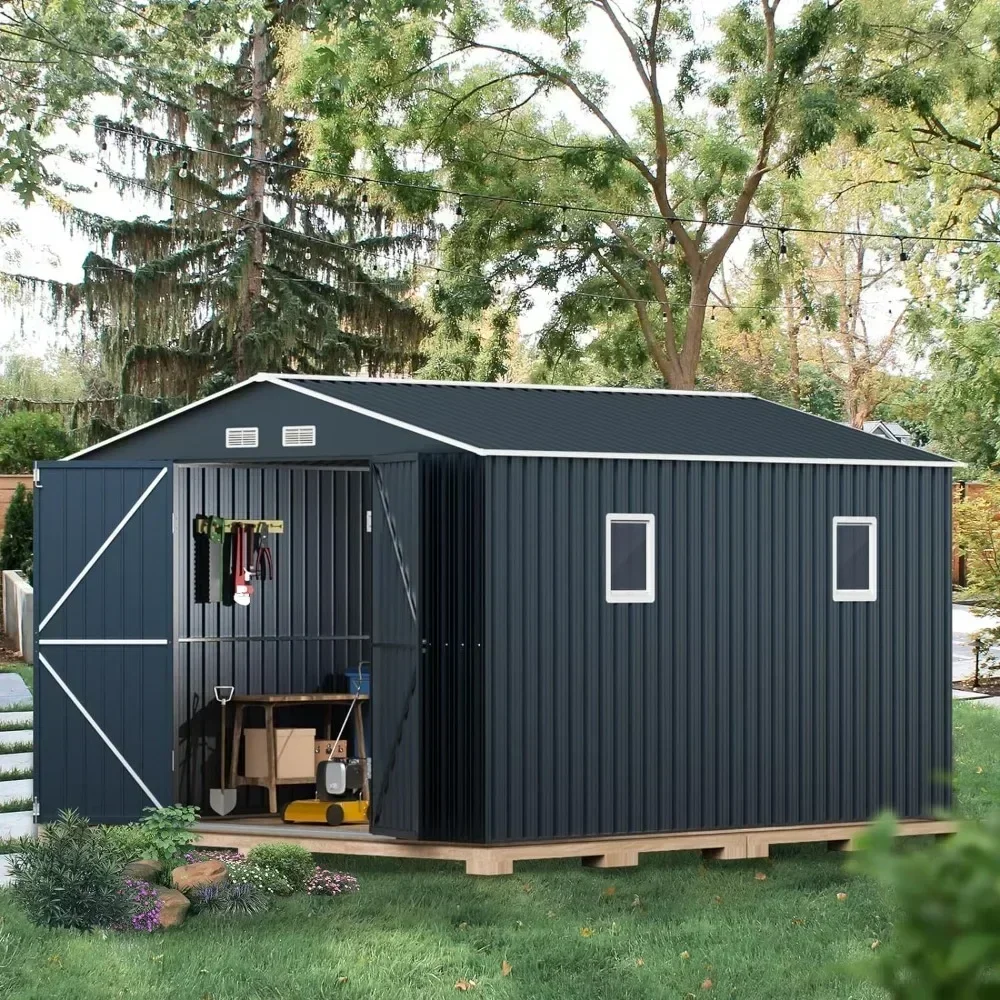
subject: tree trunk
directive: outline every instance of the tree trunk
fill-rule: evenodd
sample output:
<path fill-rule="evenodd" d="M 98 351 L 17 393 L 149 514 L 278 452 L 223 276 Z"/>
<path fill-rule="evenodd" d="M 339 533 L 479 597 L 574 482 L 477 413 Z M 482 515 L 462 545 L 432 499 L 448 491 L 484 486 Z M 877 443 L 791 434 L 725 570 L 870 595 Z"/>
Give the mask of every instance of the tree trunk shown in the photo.
<path fill-rule="evenodd" d="M 800 327 L 799 322 L 795 315 L 793 295 L 790 290 L 786 289 L 785 294 L 786 318 L 786 326 L 788 345 L 789 377 L 790 392 L 795 408 L 801 408 L 801 381 L 799 339 Z"/>
<path fill-rule="evenodd" d="M 252 76 L 251 87 L 251 135 L 250 154 L 252 161 L 249 168 L 247 198 L 247 205 L 250 221 L 246 280 L 243 287 L 239 326 L 233 340 L 233 357 L 237 381 L 248 377 L 245 346 L 252 329 L 254 304 L 262 293 L 264 262 L 264 237 L 263 218 L 267 168 L 264 162 L 267 152 L 264 131 L 264 119 L 267 97 L 268 72 L 267 67 L 267 24 L 262 21 L 255 24 L 252 42 L 251 61 Z"/>

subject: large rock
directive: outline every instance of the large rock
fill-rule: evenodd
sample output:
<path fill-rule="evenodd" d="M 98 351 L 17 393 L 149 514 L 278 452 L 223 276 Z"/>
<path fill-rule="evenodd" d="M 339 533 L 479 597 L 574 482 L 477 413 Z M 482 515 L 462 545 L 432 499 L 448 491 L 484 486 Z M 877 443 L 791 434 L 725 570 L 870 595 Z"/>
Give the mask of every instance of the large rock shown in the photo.
<path fill-rule="evenodd" d="M 176 889 L 161 887 L 157 887 L 157 893 L 161 906 L 159 917 L 159 925 L 164 928 L 168 928 L 178 926 L 184 922 L 191 901 L 181 892 Z"/>
<path fill-rule="evenodd" d="M 151 883 L 156 883 L 163 870 L 162 863 L 154 859 L 142 859 L 129 862 L 124 868 L 124 874 L 126 878 L 144 881 Z"/>
<path fill-rule="evenodd" d="M 174 887 L 182 892 L 188 892 L 197 887 L 218 884 L 226 878 L 227 872 L 225 865 L 221 861 L 209 860 L 175 868 L 172 873 L 172 882 Z"/>

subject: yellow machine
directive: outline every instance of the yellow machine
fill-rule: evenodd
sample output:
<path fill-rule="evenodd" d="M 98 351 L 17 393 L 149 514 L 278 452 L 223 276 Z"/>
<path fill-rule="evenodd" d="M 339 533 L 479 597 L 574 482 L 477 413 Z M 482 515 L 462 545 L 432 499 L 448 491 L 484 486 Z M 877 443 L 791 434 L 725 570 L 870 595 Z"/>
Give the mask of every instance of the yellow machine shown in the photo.
<path fill-rule="evenodd" d="M 333 826 L 345 824 L 365 824 L 368 820 L 368 802 L 358 799 L 346 799 L 338 801 L 315 800 L 295 800 L 284 807 L 282 820 L 287 823 L 322 824 Z"/>

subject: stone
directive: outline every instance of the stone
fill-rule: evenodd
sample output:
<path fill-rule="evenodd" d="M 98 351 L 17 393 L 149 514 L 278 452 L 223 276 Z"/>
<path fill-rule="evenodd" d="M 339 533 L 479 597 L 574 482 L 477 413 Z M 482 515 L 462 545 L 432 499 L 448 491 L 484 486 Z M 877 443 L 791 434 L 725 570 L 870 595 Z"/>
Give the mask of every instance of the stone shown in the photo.
<path fill-rule="evenodd" d="M 157 895 L 161 905 L 159 916 L 159 925 L 164 928 L 168 928 L 178 926 L 184 922 L 191 902 L 183 893 L 176 889 L 162 887 L 158 887 Z"/>
<path fill-rule="evenodd" d="M 171 875 L 173 886 L 183 892 L 188 892 L 197 887 L 208 885 L 215 885 L 221 883 L 227 876 L 227 869 L 221 861 L 211 860 L 182 866 L 174 869 Z"/>
<path fill-rule="evenodd" d="M 124 874 L 126 878 L 144 881 L 151 883 L 156 883 L 163 870 L 163 866 L 160 861 L 153 859 L 140 859 L 129 862 L 124 868 Z"/>

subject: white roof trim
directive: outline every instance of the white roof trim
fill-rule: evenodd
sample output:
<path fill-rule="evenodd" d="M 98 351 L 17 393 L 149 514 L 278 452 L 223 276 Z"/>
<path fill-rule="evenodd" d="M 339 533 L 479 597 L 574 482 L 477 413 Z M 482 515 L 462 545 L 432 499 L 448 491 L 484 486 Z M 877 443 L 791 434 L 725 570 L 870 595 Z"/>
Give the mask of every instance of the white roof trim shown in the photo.
<path fill-rule="evenodd" d="M 121 440 L 147 428 L 217 399 L 222 396 L 262 380 L 261 375 L 256 375 L 233 385 L 148 421 L 136 427 L 118 434 L 94 445 L 89 446 L 60 460 L 69 461 L 86 455 L 90 452 L 104 447 L 109 444 Z"/>
<path fill-rule="evenodd" d="M 298 381 L 375 382 L 398 383 L 403 381 L 434 385 L 463 385 L 481 387 L 544 389 L 631 393 L 730 396 L 758 399 L 749 393 L 720 393 L 693 391 L 632 388 L 571 387 L 506 383 L 452 382 L 445 380 L 408 380 L 381 378 L 367 379 L 349 376 L 301 376 L 292 374 L 259 373 L 250 378 L 99 443 L 66 457 L 63 461 L 79 458 L 110 443 L 123 439 L 144 429 L 254 383 L 268 383 L 362 415 L 479 456 L 510 457 L 622 459 L 626 460 L 755 463 L 760 464 L 789 464 L 964 468 L 965 463 L 939 459 L 914 460 L 817 458 L 762 456 L 744 456 L 568 451 L 548 451 L 484 449 L 294 383 Z"/>
<path fill-rule="evenodd" d="M 584 386 L 549 384 L 535 384 L 500 382 L 485 382 L 358 376 L 303 375 L 284 373 L 268 376 L 283 380 L 341 382 L 367 382 L 389 384 L 456 386 L 502 389 L 555 390 L 567 392 L 595 392 L 629 394 L 715 396 L 725 397 L 754 398 L 752 393 L 699 390 L 681 390 L 639 387 Z"/>

